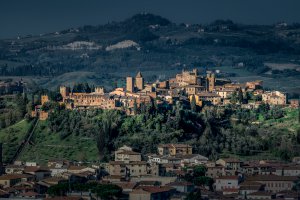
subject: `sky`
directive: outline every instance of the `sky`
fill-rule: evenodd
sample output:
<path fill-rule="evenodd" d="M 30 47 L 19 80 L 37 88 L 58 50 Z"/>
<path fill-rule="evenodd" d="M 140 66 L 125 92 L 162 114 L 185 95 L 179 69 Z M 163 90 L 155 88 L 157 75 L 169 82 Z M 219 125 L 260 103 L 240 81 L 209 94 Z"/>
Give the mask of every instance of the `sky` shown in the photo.
<path fill-rule="evenodd" d="M 218 19 L 230 19 L 238 23 L 251 24 L 273 24 L 282 21 L 290 23 L 296 22 L 300 23 L 300 0 L 0 0 L 0 38 L 8 38 L 15 37 L 19 35 L 36 34 L 58 31 L 69 28 L 85 25 L 98 25 L 113 21 L 121 21 L 137 13 L 146 12 L 160 15 L 176 23 L 191 23 L 206 24 Z"/>

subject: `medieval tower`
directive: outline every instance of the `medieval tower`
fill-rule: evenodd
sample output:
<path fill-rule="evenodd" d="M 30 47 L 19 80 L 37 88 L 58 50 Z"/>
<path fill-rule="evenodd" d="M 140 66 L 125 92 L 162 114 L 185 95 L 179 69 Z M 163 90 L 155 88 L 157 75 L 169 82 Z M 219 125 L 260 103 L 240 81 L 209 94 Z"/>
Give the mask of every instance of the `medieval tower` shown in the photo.
<path fill-rule="evenodd" d="M 127 77 L 126 80 L 126 90 L 129 92 L 134 92 L 134 82 L 133 77 Z"/>
<path fill-rule="evenodd" d="M 135 83 L 136 81 L 136 86 L 138 90 L 143 90 L 144 88 L 144 79 L 141 73 L 142 72 L 138 72 L 135 79 L 136 80 Z"/>

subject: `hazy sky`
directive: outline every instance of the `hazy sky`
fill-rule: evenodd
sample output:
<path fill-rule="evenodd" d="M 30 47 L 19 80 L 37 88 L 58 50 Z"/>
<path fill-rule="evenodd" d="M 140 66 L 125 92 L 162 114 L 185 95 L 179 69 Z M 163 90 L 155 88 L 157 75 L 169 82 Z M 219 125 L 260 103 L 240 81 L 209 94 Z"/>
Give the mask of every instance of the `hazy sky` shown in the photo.
<path fill-rule="evenodd" d="M 189 23 L 208 23 L 218 19 L 231 19 L 237 22 L 252 24 L 272 24 L 279 21 L 294 22 L 300 22 L 300 0 L 0 0 L 0 38 L 13 37 L 18 35 L 35 34 L 57 31 L 68 28 L 84 25 L 96 25 L 106 23 L 110 21 L 119 21 L 141 12 L 148 12 L 160 15 L 178 23 L 184 22 Z"/>

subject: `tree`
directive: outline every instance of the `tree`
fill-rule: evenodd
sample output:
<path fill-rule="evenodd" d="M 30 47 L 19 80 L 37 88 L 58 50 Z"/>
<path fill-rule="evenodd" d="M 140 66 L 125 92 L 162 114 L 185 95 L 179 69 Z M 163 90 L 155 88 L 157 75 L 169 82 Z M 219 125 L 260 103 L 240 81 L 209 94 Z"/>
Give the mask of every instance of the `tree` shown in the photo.
<path fill-rule="evenodd" d="M 191 102 L 190 103 L 191 109 L 194 113 L 195 112 L 197 111 L 196 102 L 195 95 L 192 95 Z"/>
<path fill-rule="evenodd" d="M 122 188 L 118 187 L 120 186 L 109 184 L 104 184 L 102 185 L 98 185 L 94 190 L 94 191 L 98 197 L 99 197 L 103 200 L 106 200 L 119 199 L 119 198 L 122 194 Z"/>
<path fill-rule="evenodd" d="M 241 89 L 241 87 L 238 92 L 238 101 L 241 105 L 243 102 L 243 93 Z"/>
<path fill-rule="evenodd" d="M 186 200 L 202 200 L 201 191 L 199 188 L 195 193 L 194 191 L 189 193 L 185 199 Z"/>
<path fill-rule="evenodd" d="M 137 114 L 138 107 L 137 109 L 137 102 L 135 97 L 134 101 L 134 105 L 133 110 L 134 114 Z"/>

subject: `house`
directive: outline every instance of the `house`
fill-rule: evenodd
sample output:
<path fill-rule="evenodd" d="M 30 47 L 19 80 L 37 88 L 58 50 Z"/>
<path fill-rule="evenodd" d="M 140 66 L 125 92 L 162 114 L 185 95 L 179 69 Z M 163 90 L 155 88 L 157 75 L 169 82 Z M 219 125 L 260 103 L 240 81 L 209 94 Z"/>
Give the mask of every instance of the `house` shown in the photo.
<path fill-rule="evenodd" d="M 67 172 L 76 174 L 77 173 L 88 172 L 86 171 L 94 173 L 96 172 L 96 169 L 90 167 L 84 166 L 82 166 L 70 165 L 67 170 Z"/>
<path fill-rule="evenodd" d="M 259 80 L 255 80 L 257 81 L 247 82 L 246 83 L 246 87 L 251 90 L 261 89 L 263 86 L 263 81 Z"/>
<path fill-rule="evenodd" d="M 287 166 L 280 166 L 276 167 L 276 172 L 273 174 L 280 176 L 300 176 L 300 165 L 291 165 Z"/>
<path fill-rule="evenodd" d="M 192 154 L 192 147 L 190 145 L 184 144 L 160 144 L 158 147 L 158 151 L 159 155 L 169 155 L 174 156 L 178 154 L 186 155 L 187 154 Z"/>
<path fill-rule="evenodd" d="M 219 105 L 221 102 L 221 96 L 214 92 L 200 92 L 195 95 L 196 105 L 200 106 L 201 107 L 205 105 Z"/>
<path fill-rule="evenodd" d="M 250 199 L 264 199 L 262 200 L 271 199 L 275 199 L 276 195 L 274 193 L 266 191 L 256 191 L 258 192 L 251 193 L 247 195 L 247 198 Z"/>
<path fill-rule="evenodd" d="M 299 108 L 299 99 L 292 99 L 288 102 L 290 103 L 290 107 L 293 108 Z"/>
<path fill-rule="evenodd" d="M 51 176 L 51 171 L 49 169 L 35 166 L 28 166 L 24 168 L 24 173 L 34 175 L 36 180 L 39 181 L 43 179 L 47 178 Z"/>
<path fill-rule="evenodd" d="M 268 91 L 262 94 L 262 101 L 271 105 L 286 105 L 287 101 L 287 97 L 286 93 L 285 93 L 278 91 Z"/>
<path fill-rule="evenodd" d="M 132 189 L 135 189 L 136 188 L 138 184 L 135 182 L 119 182 L 121 183 L 117 183 L 115 184 L 122 188 L 122 192 L 126 194 L 128 194 L 134 190 Z"/>
<path fill-rule="evenodd" d="M 132 152 L 132 148 L 130 147 L 124 146 L 120 148 L 116 151 L 115 152 L 115 161 L 122 161 L 126 162 L 137 161 L 141 161 L 141 154 L 133 151 Z"/>
<path fill-rule="evenodd" d="M 208 158 L 199 154 L 192 154 L 182 155 L 178 154 L 177 156 L 176 154 L 176 158 L 180 159 L 182 164 L 189 165 L 193 165 L 206 164 L 208 162 Z"/>
<path fill-rule="evenodd" d="M 51 171 L 51 176 L 60 176 L 64 173 L 68 171 L 68 166 L 64 165 L 56 164 L 52 164 L 54 165 L 49 166 L 49 170 Z"/>
<path fill-rule="evenodd" d="M 264 189 L 265 185 L 261 183 L 253 181 L 245 181 L 241 183 L 239 187 L 239 194 L 241 197 L 242 198 L 246 199 L 248 194 L 249 194 L 260 191 L 264 191 Z"/>
<path fill-rule="evenodd" d="M 223 166 L 227 169 L 229 169 L 237 171 L 241 170 L 241 166 L 243 162 L 237 159 L 233 158 L 222 158 L 218 160 L 217 159 L 216 164 L 219 164 Z"/>
<path fill-rule="evenodd" d="M 175 188 L 177 192 L 184 193 L 189 193 L 193 191 L 194 191 L 195 187 L 194 184 L 193 184 L 189 182 L 181 181 L 183 182 L 179 181 L 181 182 L 177 181 L 179 182 L 172 182 L 166 185 L 174 188 Z"/>
<path fill-rule="evenodd" d="M 209 178 L 214 178 L 214 179 L 225 175 L 225 167 L 221 165 L 217 165 L 213 164 L 215 165 L 206 165 L 207 170 L 206 172 L 206 176 L 211 177 Z"/>
<path fill-rule="evenodd" d="M 215 187 L 216 191 L 223 191 L 225 189 L 238 189 L 239 187 L 239 177 L 237 176 L 223 176 L 216 178 Z"/>
<path fill-rule="evenodd" d="M 188 85 L 184 87 L 185 91 L 189 96 L 194 95 L 200 92 L 205 91 L 206 88 L 204 86 L 194 85 Z"/>
<path fill-rule="evenodd" d="M 0 185 L 4 186 L 2 187 L 4 188 L 11 187 L 18 183 L 22 181 L 31 181 L 35 178 L 31 175 L 23 174 L 6 174 L 1 176 L 0 177 Z"/>
<path fill-rule="evenodd" d="M 135 161 L 127 163 L 122 161 L 110 161 L 108 165 L 108 173 L 111 175 L 115 175 L 124 177 L 127 176 L 139 176 L 146 175 L 148 174 L 147 167 L 147 162 L 143 161 Z"/>
<path fill-rule="evenodd" d="M 5 168 L 5 173 L 8 174 L 22 174 L 24 170 L 25 167 L 22 165 L 7 165 Z"/>
<path fill-rule="evenodd" d="M 39 197 L 40 195 L 38 193 L 31 191 L 23 193 L 22 193 L 18 195 L 19 198 L 28 199 L 35 199 Z"/>
<path fill-rule="evenodd" d="M 131 192 L 129 194 L 129 200 L 165 200 L 170 198 L 173 193 L 175 193 L 175 189 L 171 187 L 165 186 L 147 186 L 143 187 L 139 187 Z"/>
<path fill-rule="evenodd" d="M 261 183 L 265 185 L 265 191 L 273 192 L 277 192 L 285 190 L 292 190 L 293 187 L 295 183 L 295 181 L 299 180 L 299 178 L 294 176 L 286 176 L 268 175 L 258 175 L 254 176 L 251 176 L 246 178 L 247 181 L 253 181 Z"/>

